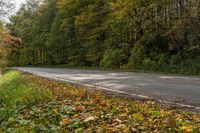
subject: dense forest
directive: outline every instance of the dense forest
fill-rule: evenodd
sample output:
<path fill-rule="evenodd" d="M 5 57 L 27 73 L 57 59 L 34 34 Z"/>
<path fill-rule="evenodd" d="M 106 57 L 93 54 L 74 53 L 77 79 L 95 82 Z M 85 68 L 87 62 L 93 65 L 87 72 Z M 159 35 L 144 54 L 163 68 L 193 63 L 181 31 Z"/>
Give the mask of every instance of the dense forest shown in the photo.
<path fill-rule="evenodd" d="M 193 74 L 200 74 L 200 0 L 28 0 L 16 14 L 10 17 L 10 22 L 6 25 L 12 36 L 21 38 L 22 42 L 15 52 L 9 55 L 10 65 L 15 66 L 31 66 L 60 65 L 86 67 L 97 67 L 113 69 L 122 69 L 135 70 L 137 69 L 153 71 L 160 71 Z"/>

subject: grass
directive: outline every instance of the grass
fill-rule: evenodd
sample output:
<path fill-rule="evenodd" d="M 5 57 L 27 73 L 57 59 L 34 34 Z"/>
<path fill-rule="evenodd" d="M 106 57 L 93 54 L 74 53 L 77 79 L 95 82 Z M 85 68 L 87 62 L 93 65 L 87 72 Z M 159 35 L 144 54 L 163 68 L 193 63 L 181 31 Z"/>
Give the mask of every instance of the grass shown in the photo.
<path fill-rule="evenodd" d="M 8 71 L 4 76 L 0 78 L 0 121 L 6 121 L 15 114 L 15 111 L 19 108 L 17 107 L 28 106 L 26 107 L 45 101 L 51 97 L 51 95 L 50 91 L 40 88 L 39 86 L 29 81 L 24 79 L 24 76 L 20 75 L 21 74 L 17 71 Z"/>
<path fill-rule="evenodd" d="M 200 133 L 200 116 L 197 114 L 184 112 L 177 110 L 161 108 L 152 101 L 139 101 L 117 97 L 109 97 L 98 92 L 93 92 L 64 83 L 41 78 L 31 75 L 21 73 L 17 71 L 8 71 L 4 76 L 0 78 L 0 99 L 1 103 L 0 108 L 0 123 L 2 132 L 55 132 L 88 132 L 86 133 L 95 132 L 149 132 L 186 132 Z"/>

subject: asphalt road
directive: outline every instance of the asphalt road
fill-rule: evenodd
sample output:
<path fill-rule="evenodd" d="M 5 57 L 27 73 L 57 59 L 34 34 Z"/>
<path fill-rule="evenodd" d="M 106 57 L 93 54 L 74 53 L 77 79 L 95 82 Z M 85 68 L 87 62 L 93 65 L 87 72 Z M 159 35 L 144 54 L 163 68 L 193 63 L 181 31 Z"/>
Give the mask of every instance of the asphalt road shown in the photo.
<path fill-rule="evenodd" d="M 158 100 L 162 100 L 162 101 L 171 103 L 171 102 L 182 105 L 190 105 L 194 106 L 198 108 L 200 107 L 200 77 L 175 76 L 168 75 L 154 74 L 137 73 L 131 72 L 112 72 L 108 71 L 88 70 L 69 69 L 41 68 L 15 68 L 17 69 L 26 72 L 53 79 L 69 82 L 75 83 L 91 87 L 95 87 L 97 88 L 115 92 L 128 94 L 129 95 L 147 98 L 149 97 Z"/>

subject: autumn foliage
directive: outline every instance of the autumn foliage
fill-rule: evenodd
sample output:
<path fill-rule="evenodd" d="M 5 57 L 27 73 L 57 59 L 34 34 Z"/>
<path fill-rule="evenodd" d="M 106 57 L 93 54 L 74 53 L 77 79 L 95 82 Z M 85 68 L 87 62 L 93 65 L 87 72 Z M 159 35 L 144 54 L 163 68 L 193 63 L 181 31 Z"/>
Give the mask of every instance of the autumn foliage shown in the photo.
<path fill-rule="evenodd" d="M 24 66 L 61 65 L 79 67 L 100 67 L 104 69 L 117 69 L 155 71 L 186 74 L 200 74 L 200 10 L 200 0 L 107 0 L 27 0 L 27 3 L 19 10 L 17 14 L 11 17 L 9 27 L 11 34 L 22 38 L 23 42 L 22 47 L 18 50 L 18 54 L 13 55 L 14 66 Z"/>
<path fill-rule="evenodd" d="M 1 68 L 0 73 L 2 73 L 2 69 L 8 64 L 8 60 L 7 60 L 9 55 L 16 51 L 19 46 L 21 42 L 21 39 L 19 38 L 14 37 L 8 34 L 8 33 L 2 25 L 0 28 L 0 70 Z"/>
<path fill-rule="evenodd" d="M 1 46 L 2 50 L 3 48 L 7 50 L 8 50 L 9 53 L 14 52 L 16 51 L 19 46 L 21 42 L 21 39 L 16 37 L 14 37 L 10 35 L 4 31 L 5 32 L 0 32 L 1 42 L 0 48 Z"/>

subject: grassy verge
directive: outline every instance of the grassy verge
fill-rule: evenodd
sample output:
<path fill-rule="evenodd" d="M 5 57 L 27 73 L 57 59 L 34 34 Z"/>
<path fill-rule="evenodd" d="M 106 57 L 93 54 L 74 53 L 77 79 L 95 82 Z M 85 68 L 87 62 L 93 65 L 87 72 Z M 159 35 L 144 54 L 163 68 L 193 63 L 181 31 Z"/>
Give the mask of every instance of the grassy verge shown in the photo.
<path fill-rule="evenodd" d="M 19 112 L 24 109 L 38 104 L 44 102 L 48 101 L 51 97 L 51 92 L 42 88 L 36 84 L 25 79 L 25 77 L 18 72 L 16 71 L 9 71 L 2 77 L 0 77 L 0 117 L 1 129 L 3 130 L 9 127 L 9 126 L 12 127 L 11 121 L 16 120 L 15 118 L 19 117 Z M 23 122 L 23 119 L 16 119 L 20 122 Z"/>
<path fill-rule="evenodd" d="M 162 109 L 152 101 L 140 102 L 142 101 L 136 101 L 129 99 L 125 99 L 117 97 L 109 97 L 97 92 L 91 92 L 84 89 L 74 87 L 64 83 L 53 81 L 22 73 L 15 71 L 10 71 L 0 78 L 0 123 L 2 132 L 69 132 L 123 132 L 187 132 L 200 133 L 200 116 L 196 114 L 192 114 L 176 110 Z"/>

